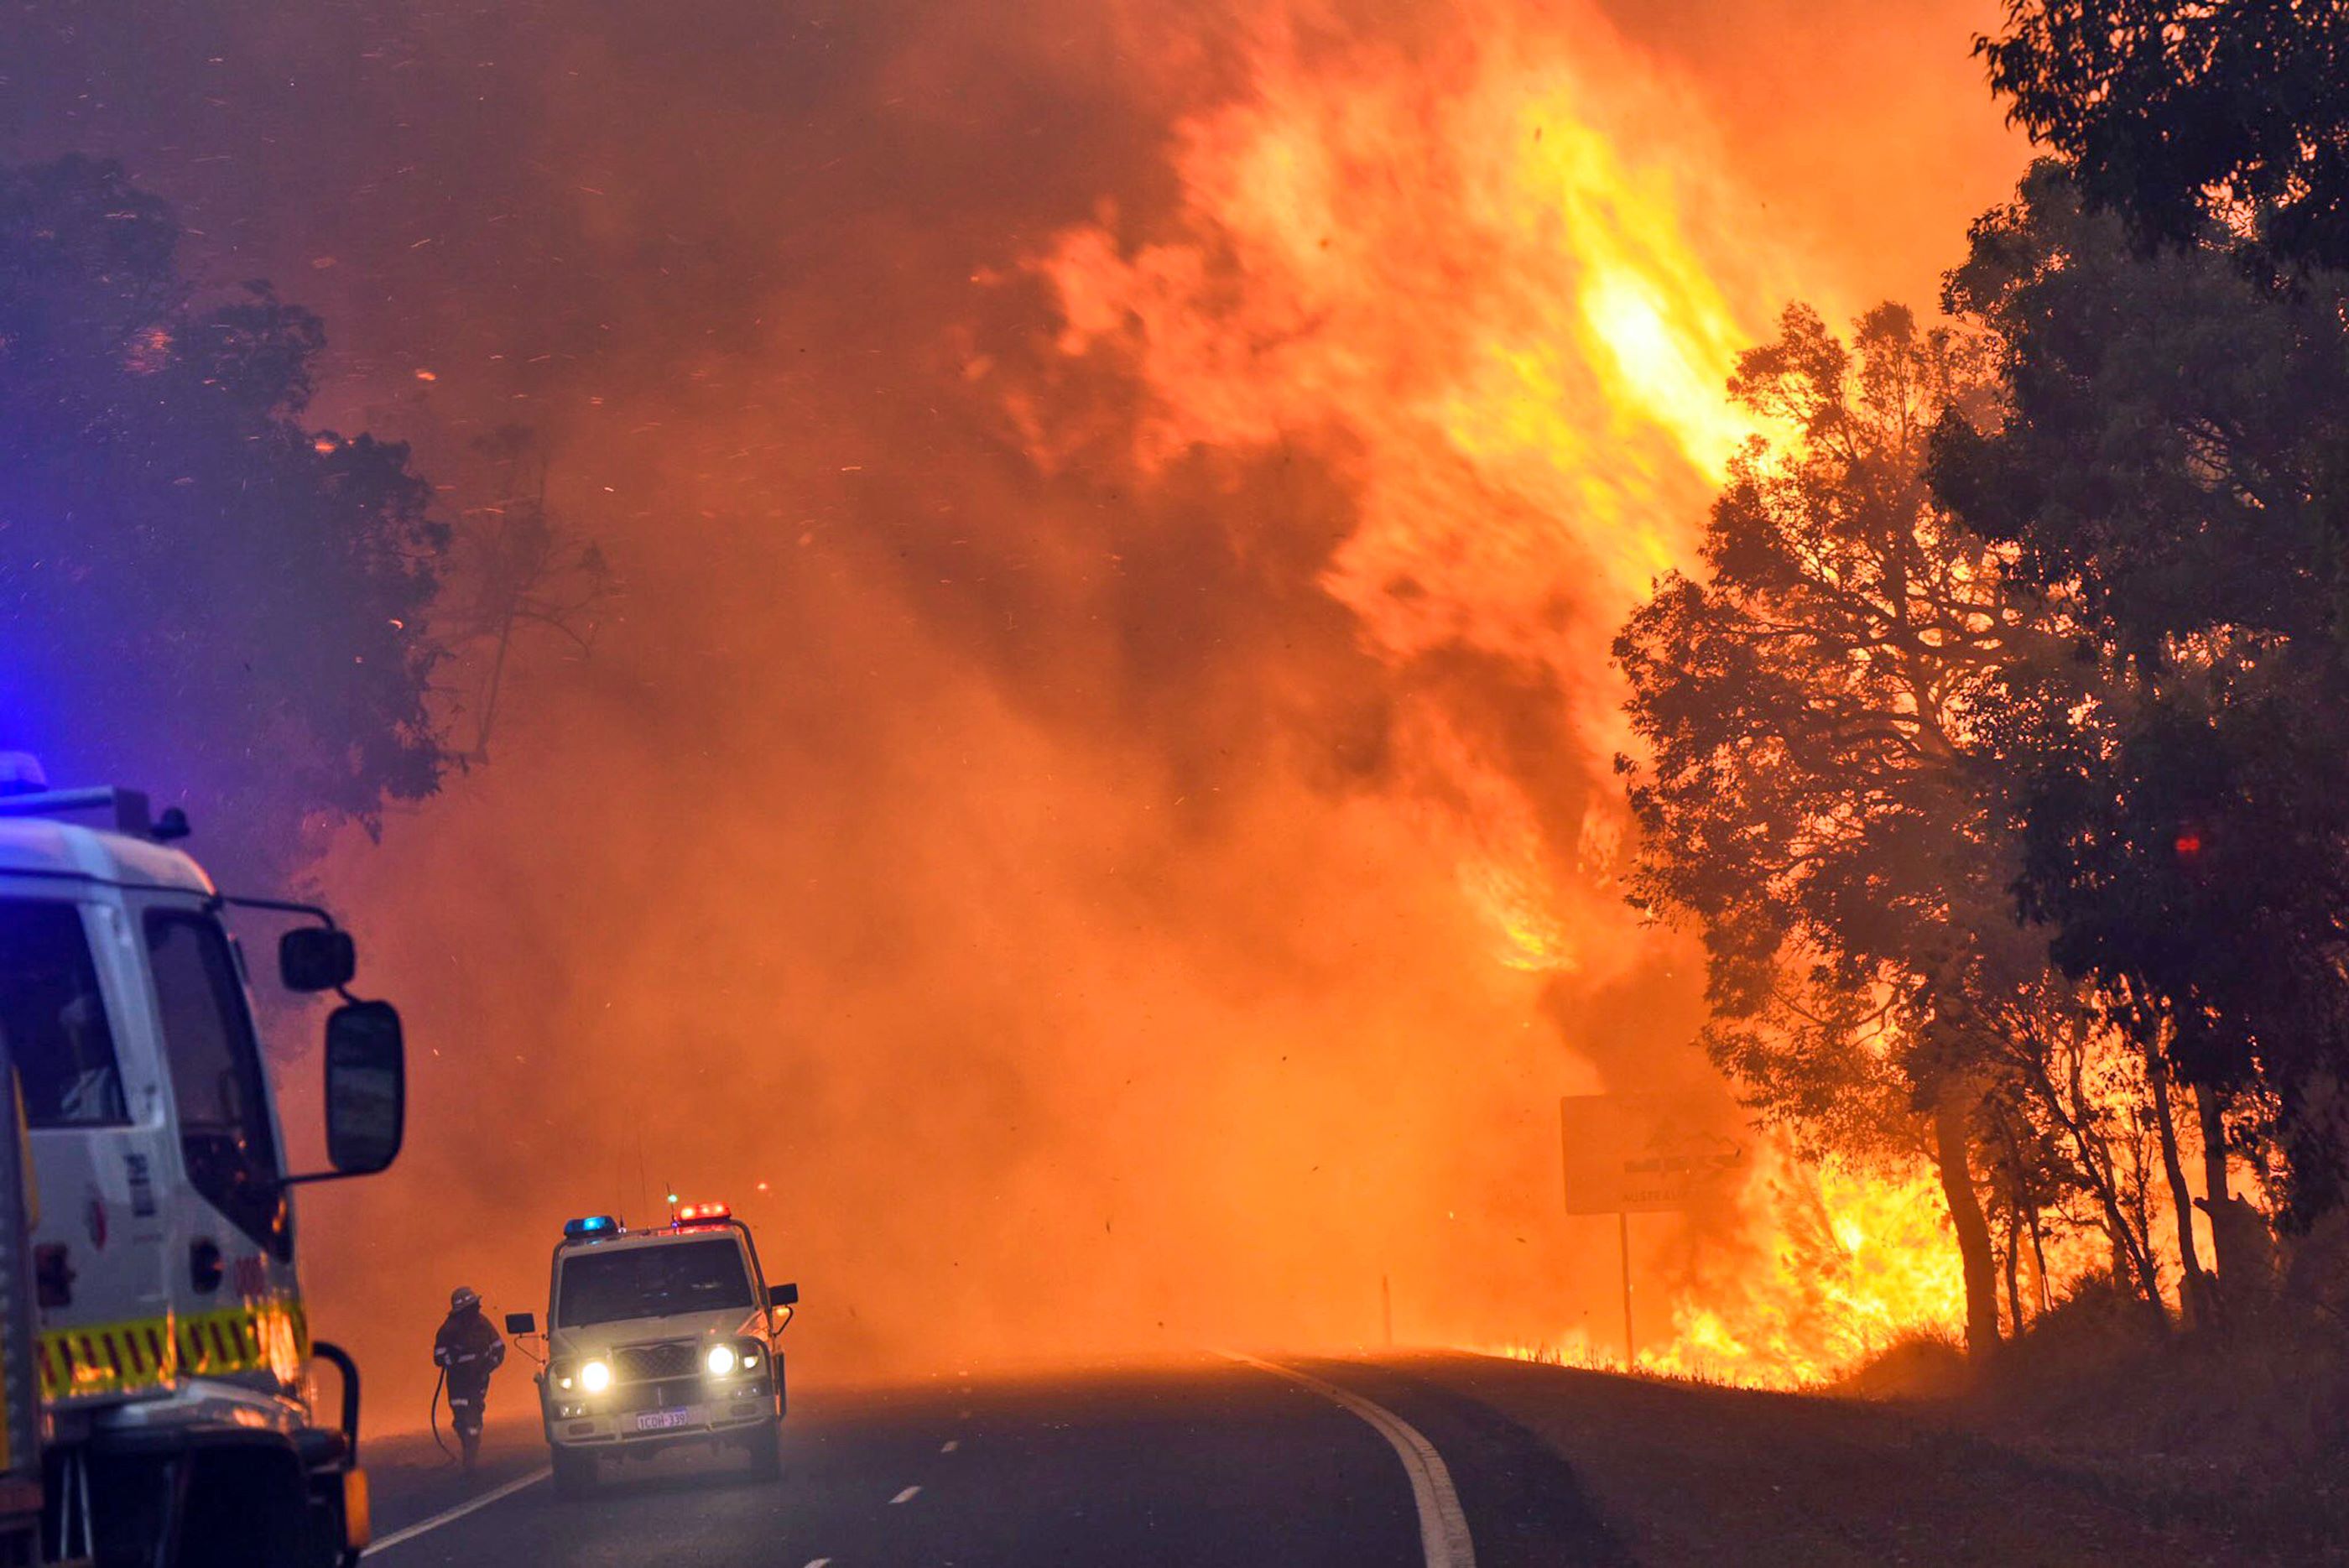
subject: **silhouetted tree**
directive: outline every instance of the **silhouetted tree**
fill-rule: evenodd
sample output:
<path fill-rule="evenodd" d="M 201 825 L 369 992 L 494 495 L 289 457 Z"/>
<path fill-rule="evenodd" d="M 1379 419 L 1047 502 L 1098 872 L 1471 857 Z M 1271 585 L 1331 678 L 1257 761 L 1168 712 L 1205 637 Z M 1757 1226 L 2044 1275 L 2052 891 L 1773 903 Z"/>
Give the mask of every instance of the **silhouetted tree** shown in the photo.
<path fill-rule="evenodd" d="M 2349 291 L 2340 275 L 2311 272 L 2288 288 L 2241 265 L 2228 234 L 2206 230 L 2202 243 L 2140 254 L 2114 217 L 2085 209 L 2063 167 L 2034 170 L 2015 202 L 1978 223 L 1969 261 L 1951 276 L 1948 306 L 1985 326 L 2003 346 L 2004 408 L 1987 426 L 1949 421 L 1938 439 L 1933 483 L 1953 511 L 1986 537 L 2013 544 L 2018 574 L 2068 594 L 2076 606 L 2075 661 L 2098 671 L 2096 702 L 2028 708 L 2015 717 L 2012 757 L 2028 825 L 2020 888 L 2025 912 L 2053 927 L 2056 957 L 2072 971 L 2095 976 L 2143 1044 L 2200 1090 L 2208 1180 L 2225 1193 L 2223 1096 L 2240 1108 L 2269 1107 L 2288 1163 L 2290 1198 L 2304 1215 L 2341 1201 L 2344 1151 L 2338 1091 L 2349 1075 Z"/>
<path fill-rule="evenodd" d="M 2012 118 L 2073 163 L 2091 203 L 2120 211 L 2146 240 L 2196 245 L 2214 219 L 2255 234 L 2277 258 L 2291 263 L 2349 268 L 2349 6 L 2339 0 L 2221 0 L 2189 5 L 2171 0 L 2010 0 L 2004 35 L 1977 41 L 1996 89 L 2010 99 Z"/>
<path fill-rule="evenodd" d="M 1642 836 L 1634 897 L 1655 911 L 1695 916 L 1709 953 L 1710 1049 L 1758 1107 L 1849 1151 L 1867 1124 L 1913 1128 L 1935 1158 L 1965 1264 L 1970 1344 L 1978 1351 L 1997 1342 L 1994 1252 L 1969 1158 L 2014 1008 L 2063 1011 L 2069 995 L 2047 985 L 2044 959 L 2015 940 L 2009 892 L 2013 860 L 1995 773 L 1981 765 L 1986 718 L 2011 704 L 2017 670 L 2060 667 L 2047 606 L 2010 581 L 1999 554 L 1938 508 L 1924 480 L 1929 433 L 1946 410 L 1982 407 L 1994 391 L 1982 346 L 1949 332 L 1920 332 L 1907 310 L 1888 305 L 1864 317 L 1849 348 L 1804 307 L 1787 312 L 1777 341 L 1746 354 L 1731 386 L 1737 400 L 1789 432 L 1777 445 L 1756 442 L 1737 459 L 1703 541 L 1702 577 L 1669 576 L 1626 626 L 1615 651 L 1632 685 L 1631 719 L 1650 757 L 1627 766 Z"/>
<path fill-rule="evenodd" d="M 109 163 L 73 159 L 0 171 L 0 742 L 42 751 L 56 773 L 136 784 L 191 805 L 208 854 L 241 876 L 279 877 L 299 861 L 306 833 L 341 820 L 374 826 L 385 802 L 432 793 L 445 757 L 424 702 L 439 650 L 422 620 L 445 540 L 404 447 L 307 429 L 300 422 L 325 336 L 319 319 L 254 284 L 222 303 L 203 303 L 175 264 L 179 227 L 165 205 Z"/>
<path fill-rule="evenodd" d="M 494 465 L 501 478 L 496 499 L 468 510 L 453 550 L 462 587 L 444 611 L 451 641 L 486 663 L 468 712 L 472 734 L 462 757 L 468 764 L 486 762 L 516 638 L 528 631 L 554 632 L 584 656 L 593 650 L 598 615 L 615 595 L 613 575 L 598 544 L 576 535 L 548 501 L 549 453 L 536 431 L 510 423 L 475 441 L 474 449 Z"/>

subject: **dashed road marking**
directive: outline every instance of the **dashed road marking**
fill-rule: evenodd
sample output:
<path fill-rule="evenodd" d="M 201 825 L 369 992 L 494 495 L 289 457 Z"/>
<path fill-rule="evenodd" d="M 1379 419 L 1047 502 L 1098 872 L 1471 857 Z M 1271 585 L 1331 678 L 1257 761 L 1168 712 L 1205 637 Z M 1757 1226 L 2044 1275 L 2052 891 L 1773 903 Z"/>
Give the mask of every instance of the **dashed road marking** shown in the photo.
<path fill-rule="evenodd" d="M 939 1451 L 943 1454 L 949 1454 L 955 1452 L 958 1449 L 959 1443 L 958 1439 L 949 1439 L 943 1444 Z"/>
<path fill-rule="evenodd" d="M 913 1485 L 905 1488 L 890 1500 L 892 1505 L 903 1504 L 911 1501 L 918 1495 L 923 1489 L 918 1485 Z"/>
<path fill-rule="evenodd" d="M 371 1556 L 466 1516 L 548 1478 L 552 1472 L 550 1468 L 542 1468 L 434 1516 L 375 1541 L 362 1552 L 361 1556 Z"/>
<path fill-rule="evenodd" d="M 821 1557 L 812 1560 L 804 1568 L 826 1568 L 833 1561 L 828 1557 Z"/>
<path fill-rule="evenodd" d="M 1304 1386 L 1350 1411 L 1379 1431 L 1402 1459 L 1411 1485 L 1420 1522 L 1423 1556 L 1427 1568 L 1474 1568 L 1474 1551 L 1464 1517 L 1446 1466 L 1426 1437 L 1399 1417 L 1371 1400 L 1289 1367 L 1226 1350 L 1226 1357 Z"/>

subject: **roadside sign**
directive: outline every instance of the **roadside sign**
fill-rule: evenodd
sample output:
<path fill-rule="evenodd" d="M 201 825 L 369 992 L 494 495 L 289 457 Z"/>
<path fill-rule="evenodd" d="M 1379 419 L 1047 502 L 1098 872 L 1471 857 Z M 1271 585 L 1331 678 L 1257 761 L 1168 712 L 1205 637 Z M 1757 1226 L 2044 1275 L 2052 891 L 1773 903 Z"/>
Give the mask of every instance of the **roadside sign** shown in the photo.
<path fill-rule="evenodd" d="M 1747 1165 L 1748 1148 L 1670 1096 L 1639 1094 L 1565 1096 L 1560 1102 L 1566 1203 L 1568 1213 L 1588 1214 L 1680 1210 L 1725 1187 Z"/>

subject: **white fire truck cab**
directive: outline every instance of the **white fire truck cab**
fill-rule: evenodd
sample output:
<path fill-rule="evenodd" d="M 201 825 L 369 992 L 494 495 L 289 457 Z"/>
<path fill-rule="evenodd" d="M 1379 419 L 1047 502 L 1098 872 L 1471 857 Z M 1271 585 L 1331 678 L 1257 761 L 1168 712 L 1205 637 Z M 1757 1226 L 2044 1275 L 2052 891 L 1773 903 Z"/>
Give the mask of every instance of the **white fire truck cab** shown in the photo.
<path fill-rule="evenodd" d="M 634 1231 L 608 1215 L 572 1220 L 554 1252 L 546 1332 L 546 1365 L 537 1378 L 557 1490 L 568 1497 L 594 1491 L 603 1455 L 641 1457 L 687 1442 L 743 1447 L 758 1476 L 780 1475 L 780 1425 L 786 1412 L 784 1362 L 778 1342 L 798 1303 L 796 1284 L 767 1285 L 750 1229 L 722 1203 L 683 1205 L 665 1227 Z M 508 1333 L 535 1334 L 536 1320 L 527 1313 L 507 1314 Z"/>
<path fill-rule="evenodd" d="M 311 1339 L 296 1270 L 293 1188 L 305 1181 L 378 1172 L 397 1156 L 404 1128 L 404 1056 L 399 1019 L 387 1003 L 351 999 L 354 944 L 316 908 L 222 896 L 195 860 L 164 844 L 187 831 L 177 810 L 151 823 L 144 796 L 120 789 L 47 791 L 29 758 L 0 753 L 0 1024 L 31 1156 L 33 1225 L 25 1238 L 36 1314 L 34 1356 L 43 1407 L 43 1561 L 195 1564 L 352 1564 L 368 1533 L 366 1480 L 357 1460 L 358 1376 L 346 1354 Z M 255 908 L 305 921 L 280 937 L 280 977 L 290 991 L 342 993 L 325 1032 L 327 1171 L 289 1174 L 238 948 L 222 919 L 230 908 Z M 339 1420 L 315 1420 L 306 1375 L 315 1355 L 342 1371 Z"/>

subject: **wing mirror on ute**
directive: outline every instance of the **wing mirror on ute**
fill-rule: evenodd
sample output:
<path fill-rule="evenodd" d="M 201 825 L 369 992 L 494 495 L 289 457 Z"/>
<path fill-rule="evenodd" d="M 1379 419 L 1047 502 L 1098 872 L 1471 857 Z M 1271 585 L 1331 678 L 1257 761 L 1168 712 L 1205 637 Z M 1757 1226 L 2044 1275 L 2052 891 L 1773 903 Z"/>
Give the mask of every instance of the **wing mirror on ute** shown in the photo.
<path fill-rule="evenodd" d="M 544 1345 L 533 1346 L 529 1341 L 540 1339 L 534 1314 L 528 1312 L 504 1314 L 504 1330 L 524 1354 L 543 1368 L 534 1377 L 543 1384 L 548 1357 L 541 1352 Z"/>
<path fill-rule="evenodd" d="M 769 1315 L 771 1334 L 780 1334 L 792 1318 L 799 1298 L 799 1287 L 793 1282 L 774 1286 L 770 1293 L 771 1306 Z"/>
<path fill-rule="evenodd" d="M 279 941 L 279 969 L 282 982 L 288 991 L 305 993 L 336 990 L 347 984 L 356 972 L 356 948 L 349 933 L 334 928 L 307 926 L 284 931 Z"/>

